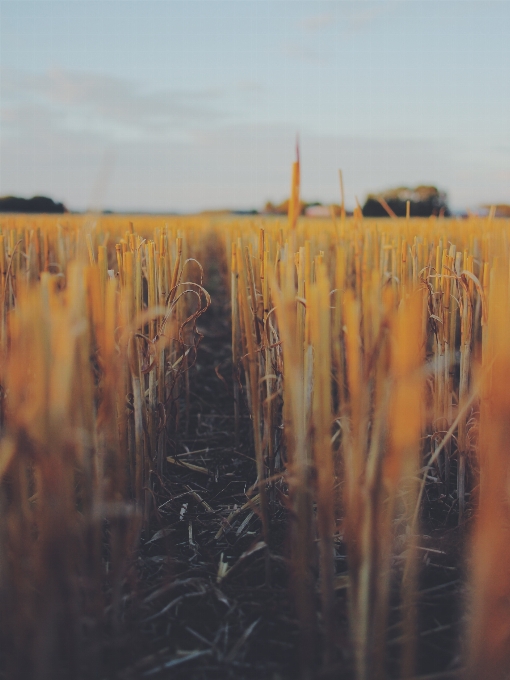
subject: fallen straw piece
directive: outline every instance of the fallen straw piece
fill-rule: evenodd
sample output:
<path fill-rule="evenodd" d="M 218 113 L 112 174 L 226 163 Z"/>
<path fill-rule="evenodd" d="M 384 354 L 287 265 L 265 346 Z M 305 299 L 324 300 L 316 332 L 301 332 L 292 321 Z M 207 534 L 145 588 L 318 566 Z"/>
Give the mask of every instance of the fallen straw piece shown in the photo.
<path fill-rule="evenodd" d="M 201 496 L 197 493 L 187 485 L 185 485 L 186 490 L 189 491 L 190 495 L 199 503 L 209 512 L 213 513 L 214 511 L 210 505 L 200 497 Z"/>
<path fill-rule="evenodd" d="M 192 471 L 209 476 L 213 476 L 213 473 L 206 468 L 182 461 L 168 455 L 167 460 L 168 462 L 179 467 L 183 467 Z"/>
<path fill-rule="evenodd" d="M 230 514 L 228 518 L 223 520 L 223 524 L 222 525 L 215 536 L 215 539 L 218 540 L 221 536 L 225 530 L 226 526 L 230 525 L 233 519 L 239 514 L 245 510 L 252 507 L 256 504 L 260 503 L 260 494 L 257 494 L 241 507 L 236 510 Z"/>

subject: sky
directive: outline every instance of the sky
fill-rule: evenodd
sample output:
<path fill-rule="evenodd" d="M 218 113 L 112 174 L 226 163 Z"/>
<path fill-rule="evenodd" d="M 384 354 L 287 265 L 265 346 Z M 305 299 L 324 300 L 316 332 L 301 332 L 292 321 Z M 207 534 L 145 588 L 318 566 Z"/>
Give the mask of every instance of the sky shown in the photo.
<path fill-rule="evenodd" d="M 446 191 L 453 210 L 510 201 L 510 0 L 463 0 L 0 0 L 0 195 L 49 195 L 73 210 L 98 209 L 188 212 L 214 208 L 259 209 L 269 200 L 279 202 L 288 197 L 297 134 L 300 141 L 303 200 L 339 203 L 338 169 L 342 168 L 348 208 L 370 193 L 401 185 L 433 184 Z"/>

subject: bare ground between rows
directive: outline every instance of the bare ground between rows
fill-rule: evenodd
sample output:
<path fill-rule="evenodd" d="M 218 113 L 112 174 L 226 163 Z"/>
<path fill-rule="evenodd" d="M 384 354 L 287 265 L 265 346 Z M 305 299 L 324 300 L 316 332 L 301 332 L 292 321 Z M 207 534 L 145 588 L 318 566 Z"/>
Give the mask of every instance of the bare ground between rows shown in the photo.
<path fill-rule="evenodd" d="M 107 676 L 131 680 L 138 678 L 186 678 L 190 680 L 289 678 L 299 674 L 299 636 L 288 583 L 287 544 L 287 513 L 279 502 L 272 509 L 270 532 L 270 582 L 266 582 L 266 551 L 259 545 L 262 539 L 256 507 L 245 507 L 227 523 L 227 518 L 247 504 L 247 492 L 256 479 L 249 415 L 245 406 L 241 407 L 241 426 L 237 444 L 234 429 L 230 352 L 230 311 L 228 291 L 224 289 L 225 277 L 219 268 L 223 260 L 219 244 L 211 240 L 205 270 L 205 284 L 212 296 L 212 306 L 201 320 L 202 339 L 196 365 L 190 375 L 190 407 L 188 419 L 183 407 L 178 433 L 168 454 L 201 470 L 167 464 L 155 498 L 159 518 L 143 536 L 135 567 L 139 578 L 131 609 L 126 605 L 126 629 L 122 639 L 106 655 Z M 435 485 L 427 489 L 427 509 L 419 552 L 423 556 L 420 578 L 417 673 L 422 676 L 457 677 L 462 585 L 462 533 L 456 527 L 455 501 Z M 347 592 L 337 591 L 337 660 L 331 668 L 321 668 L 317 661 L 316 678 L 352 678 L 352 648 L 347 631 Z M 393 676 L 398 666 L 399 641 L 402 635 L 397 601 L 391 615 L 389 638 L 389 675 Z M 345 548 L 338 542 L 336 557 L 338 574 L 346 572 Z M 228 574 L 221 578 L 222 563 Z"/>

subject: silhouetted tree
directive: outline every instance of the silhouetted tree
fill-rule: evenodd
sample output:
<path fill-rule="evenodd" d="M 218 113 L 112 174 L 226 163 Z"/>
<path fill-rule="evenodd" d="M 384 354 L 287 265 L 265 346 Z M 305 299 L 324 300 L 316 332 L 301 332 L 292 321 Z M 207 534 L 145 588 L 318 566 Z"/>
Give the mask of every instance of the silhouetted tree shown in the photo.
<path fill-rule="evenodd" d="M 409 200 L 411 216 L 418 217 L 427 217 L 433 215 L 439 215 L 450 216 L 450 211 L 447 204 L 446 193 L 438 190 L 435 186 L 421 185 L 413 189 L 402 187 L 386 191 L 380 194 L 369 194 L 363 208 L 363 216 L 368 217 L 389 217 L 385 204 L 399 217 L 406 216 L 406 204 Z"/>
<path fill-rule="evenodd" d="M 43 196 L 35 196 L 29 199 L 11 196 L 8 196 L 0 198 L 0 212 L 41 213 L 63 213 L 68 211 L 63 203 L 58 203 L 47 197 Z"/>

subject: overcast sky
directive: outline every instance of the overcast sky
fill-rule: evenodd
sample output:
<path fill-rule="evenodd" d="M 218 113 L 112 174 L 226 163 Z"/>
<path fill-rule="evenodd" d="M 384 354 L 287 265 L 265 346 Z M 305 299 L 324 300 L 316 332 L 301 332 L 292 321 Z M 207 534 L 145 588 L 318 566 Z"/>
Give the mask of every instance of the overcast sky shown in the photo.
<path fill-rule="evenodd" d="M 343 169 L 348 207 L 368 192 L 405 184 L 432 183 L 447 191 L 454 209 L 510 200 L 510 2 L 503 0 L 378 0 L 330 1 L 310 0 L 56 0 L 0 0 L 0 195 L 48 195 L 74 209 L 111 208 L 120 210 L 189 211 L 218 207 L 259 208 L 268 200 L 281 201 L 288 195 L 296 133 L 301 141 L 303 199 L 339 202 L 337 169 Z"/>

